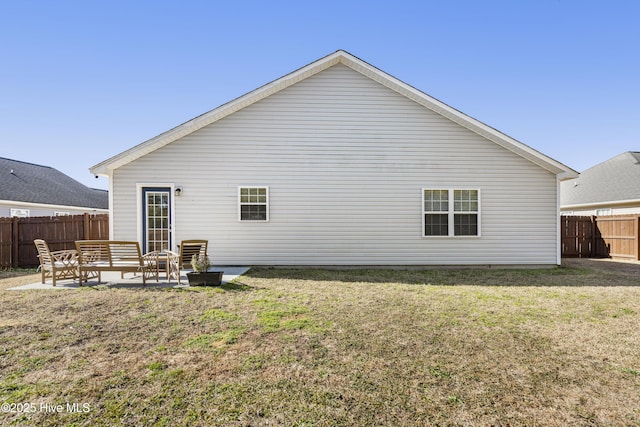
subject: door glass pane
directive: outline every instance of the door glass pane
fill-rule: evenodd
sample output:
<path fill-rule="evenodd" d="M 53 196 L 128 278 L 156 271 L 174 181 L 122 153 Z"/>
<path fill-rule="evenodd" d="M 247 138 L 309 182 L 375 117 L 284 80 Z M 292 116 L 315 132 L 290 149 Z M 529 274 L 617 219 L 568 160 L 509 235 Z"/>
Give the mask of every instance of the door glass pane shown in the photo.
<path fill-rule="evenodd" d="M 169 193 L 168 191 L 147 191 L 145 200 L 147 221 L 146 240 L 146 251 L 164 251 L 169 249 Z"/>

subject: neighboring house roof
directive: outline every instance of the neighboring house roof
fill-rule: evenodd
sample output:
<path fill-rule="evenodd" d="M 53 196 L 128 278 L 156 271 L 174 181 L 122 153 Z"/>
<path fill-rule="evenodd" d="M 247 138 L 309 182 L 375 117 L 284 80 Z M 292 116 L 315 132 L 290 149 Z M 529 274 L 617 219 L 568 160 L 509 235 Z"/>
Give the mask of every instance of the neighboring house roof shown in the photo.
<path fill-rule="evenodd" d="M 607 205 L 634 202 L 640 203 L 640 152 L 626 152 L 582 172 L 577 179 L 561 183 L 561 208 L 567 208 L 591 205 Z"/>
<path fill-rule="evenodd" d="M 4 158 L 0 158 L 0 200 L 63 206 L 69 206 L 102 209 L 108 209 L 108 191 L 90 188 L 51 167 L 45 166 Z"/>
<path fill-rule="evenodd" d="M 548 157 L 526 145 L 466 115 L 344 51 L 339 50 L 331 54 L 206 113 L 100 163 L 90 168 L 91 173 L 109 176 L 113 170 L 125 165 L 188 134 L 198 130 L 254 103 L 337 64 L 343 64 L 360 73 L 435 112 L 507 149 L 557 175 L 563 180 L 577 177 L 577 172 L 557 161 Z"/>

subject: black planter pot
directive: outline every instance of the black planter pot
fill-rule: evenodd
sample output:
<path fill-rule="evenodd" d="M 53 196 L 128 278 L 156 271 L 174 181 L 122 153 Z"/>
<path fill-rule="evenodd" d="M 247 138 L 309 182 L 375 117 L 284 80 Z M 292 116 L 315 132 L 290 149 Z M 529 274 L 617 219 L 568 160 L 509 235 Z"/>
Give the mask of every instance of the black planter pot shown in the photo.
<path fill-rule="evenodd" d="M 223 275 L 223 272 L 201 272 L 199 273 L 193 272 L 187 273 L 187 275 L 190 286 L 217 286 L 221 284 Z"/>

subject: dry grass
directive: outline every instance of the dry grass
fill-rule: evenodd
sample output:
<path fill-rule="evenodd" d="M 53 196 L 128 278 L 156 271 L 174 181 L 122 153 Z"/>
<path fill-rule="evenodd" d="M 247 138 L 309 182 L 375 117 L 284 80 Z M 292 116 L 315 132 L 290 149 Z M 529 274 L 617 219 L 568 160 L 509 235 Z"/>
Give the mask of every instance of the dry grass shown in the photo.
<path fill-rule="evenodd" d="M 155 425 L 159 426 L 200 425 L 346 425 L 507 425 L 584 426 L 640 425 L 640 288 L 637 268 L 593 269 L 582 264 L 554 270 L 508 270 L 346 271 L 254 269 L 236 283 L 221 288 L 188 290 L 118 289 L 63 291 L 0 291 L 0 403 L 8 404 L 0 415 L 1 425 Z M 0 289 L 38 280 L 38 275 L 0 280 Z"/>

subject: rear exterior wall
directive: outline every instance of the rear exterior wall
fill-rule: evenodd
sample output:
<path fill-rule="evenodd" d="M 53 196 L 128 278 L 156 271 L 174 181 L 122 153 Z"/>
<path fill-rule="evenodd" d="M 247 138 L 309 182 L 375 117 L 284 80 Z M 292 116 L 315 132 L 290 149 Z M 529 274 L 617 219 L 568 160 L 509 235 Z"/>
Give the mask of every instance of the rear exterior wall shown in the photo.
<path fill-rule="evenodd" d="M 174 198 L 174 246 L 184 239 L 207 238 L 213 264 L 280 265 L 384 265 L 557 264 L 558 221 L 556 177 L 551 173 L 343 65 L 336 65 L 159 149 L 115 170 L 112 185 L 112 239 L 140 240 L 140 204 L 137 193 L 138 184 L 169 183 L 183 188 L 182 195 Z M 422 189 L 479 189 L 481 193 L 480 237 L 422 237 L 422 193 Z M 242 222 L 238 220 L 238 186 L 264 186 L 269 188 L 269 222 Z"/>

